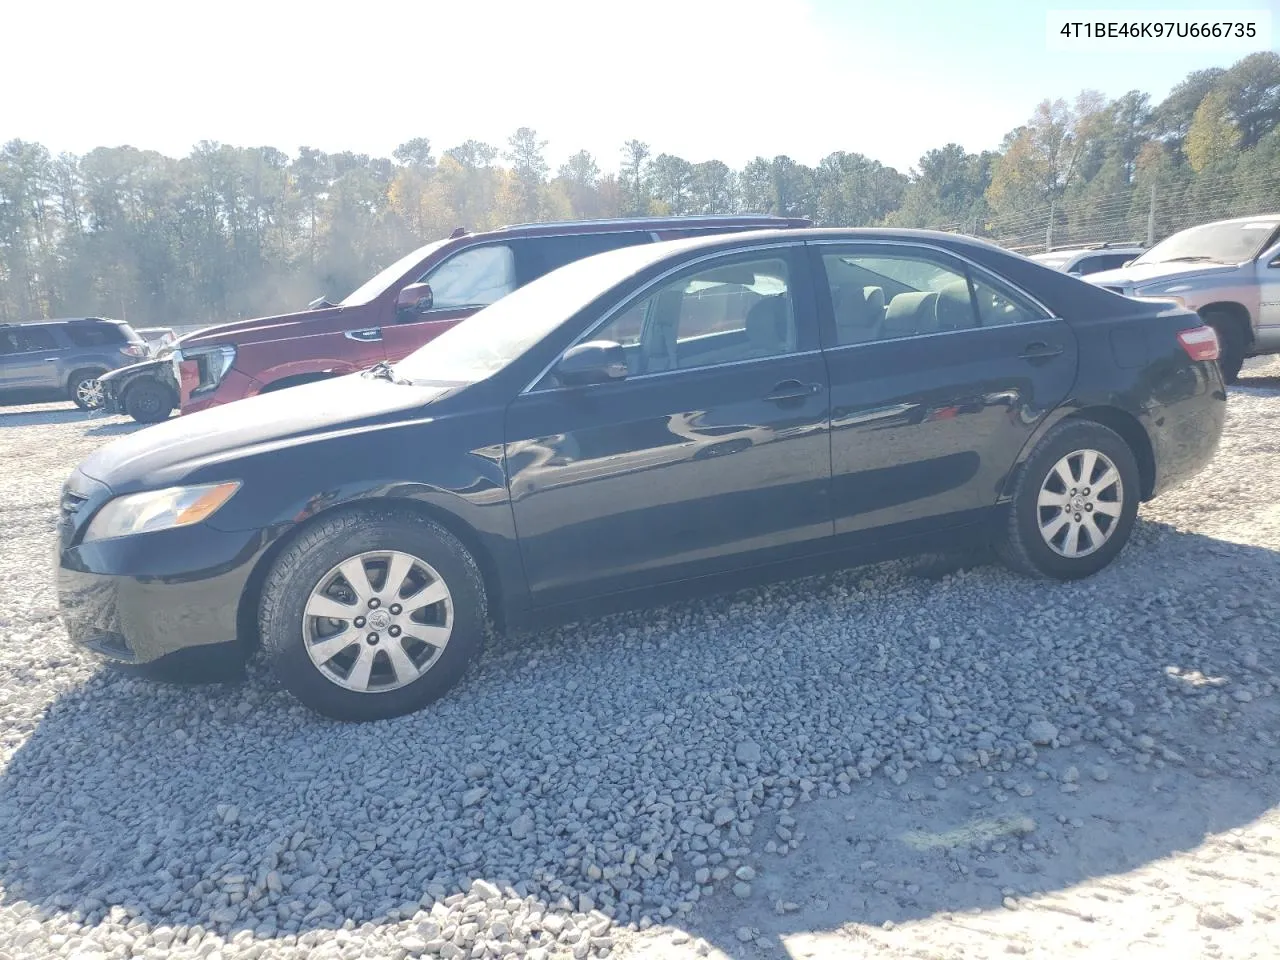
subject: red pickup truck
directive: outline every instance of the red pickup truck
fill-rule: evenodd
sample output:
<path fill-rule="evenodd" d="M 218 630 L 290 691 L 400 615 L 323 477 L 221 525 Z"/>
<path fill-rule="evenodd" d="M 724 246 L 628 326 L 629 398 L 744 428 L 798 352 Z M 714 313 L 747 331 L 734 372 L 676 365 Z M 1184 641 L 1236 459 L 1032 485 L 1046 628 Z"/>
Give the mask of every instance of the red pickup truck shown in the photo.
<path fill-rule="evenodd" d="M 449 238 L 425 245 L 391 264 L 338 303 L 317 299 L 306 312 L 221 324 L 183 337 L 153 360 L 118 370 L 102 378 L 107 408 L 146 423 L 164 419 L 177 407 L 186 414 L 260 393 L 363 370 L 382 360 L 396 362 L 461 320 L 539 276 L 575 260 L 620 247 L 712 233 L 812 226 L 808 218 L 745 215 L 622 219 L 515 225 L 473 235 L 459 228 Z"/>

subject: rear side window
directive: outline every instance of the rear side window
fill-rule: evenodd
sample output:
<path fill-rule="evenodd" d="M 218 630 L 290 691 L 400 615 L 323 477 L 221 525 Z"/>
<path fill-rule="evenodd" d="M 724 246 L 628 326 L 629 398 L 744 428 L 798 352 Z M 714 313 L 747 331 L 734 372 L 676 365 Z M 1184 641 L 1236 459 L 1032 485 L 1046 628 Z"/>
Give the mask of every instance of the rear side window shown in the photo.
<path fill-rule="evenodd" d="M 1002 284 L 983 276 L 974 275 L 972 281 L 980 322 L 983 327 L 1000 326 L 1037 321 L 1048 318 L 1044 312 L 1024 297 Z"/>
<path fill-rule="evenodd" d="M 955 331 L 975 327 L 977 320 L 967 279 L 960 269 L 939 261 L 926 252 L 888 249 L 883 252 L 851 252 L 824 255 L 823 262 L 829 285 L 837 345 L 843 345 Z"/>
<path fill-rule="evenodd" d="M 76 346 L 86 348 L 123 343 L 127 339 L 119 327 L 114 324 L 106 323 L 95 323 L 93 324 L 69 324 L 64 329 L 69 340 Z"/>
<path fill-rule="evenodd" d="M 649 234 L 642 231 L 577 234 L 531 238 L 520 243 L 519 255 L 523 261 L 522 282 L 528 282 L 546 273 L 575 261 L 603 252 L 650 242 Z"/>

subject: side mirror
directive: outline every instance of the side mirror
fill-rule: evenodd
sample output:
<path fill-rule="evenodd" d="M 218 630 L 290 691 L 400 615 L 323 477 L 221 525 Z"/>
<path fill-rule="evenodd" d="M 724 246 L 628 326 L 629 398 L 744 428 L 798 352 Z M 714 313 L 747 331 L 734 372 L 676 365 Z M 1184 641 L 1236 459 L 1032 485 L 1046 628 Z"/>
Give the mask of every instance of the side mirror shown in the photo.
<path fill-rule="evenodd" d="M 619 343 L 612 341 L 591 341 L 574 346 L 565 353 L 555 367 L 554 372 L 560 383 L 565 386 L 582 386 L 625 379 L 629 372 L 624 349 Z"/>
<path fill-rule="evenodd" d="M 408 285 L 401 290 L 397 296 L 396 309 L 398 319 L 407 319 L 422 315 L 431 310 L 433 306 L 433 293 L 429 284 L 425 283 L 414 283 Z"/>

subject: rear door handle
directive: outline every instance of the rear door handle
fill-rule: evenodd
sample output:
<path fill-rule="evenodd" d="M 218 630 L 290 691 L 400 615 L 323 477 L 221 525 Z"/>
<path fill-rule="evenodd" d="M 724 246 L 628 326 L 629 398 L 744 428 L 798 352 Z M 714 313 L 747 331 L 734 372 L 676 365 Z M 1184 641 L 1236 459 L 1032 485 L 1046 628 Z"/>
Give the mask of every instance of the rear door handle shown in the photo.
<path fill-rule="evenodd" d="M 58 358 L 47 358 L 46 357 L 45 362 L 54 363 L 58 362 Z"/>
<path fill-rule="evenodd" d="M 774 402 L 779 402 L 797 400 L 816 394 L 821 390 L 821 384 L 815 383 L 804 383 L 793 379 L 781 382 L 775 386 L 765 399 Z"/>
<path fill-rule="evenodd" d="M 1026 345 L 1018 356 L 1022 359 L 1042 359 L 1060 355 L 1064 348 L 1059 344 L 1053 344 L 1041 341 L 1037 341 Z"/>
<path fill-rule="evenodd" d="M 381 329 L 377 327 L 354 330 L 349 330 L 344 333 L 345 337 L 352 340 L 362 342 L 376 342 L 382 339 Z"/>

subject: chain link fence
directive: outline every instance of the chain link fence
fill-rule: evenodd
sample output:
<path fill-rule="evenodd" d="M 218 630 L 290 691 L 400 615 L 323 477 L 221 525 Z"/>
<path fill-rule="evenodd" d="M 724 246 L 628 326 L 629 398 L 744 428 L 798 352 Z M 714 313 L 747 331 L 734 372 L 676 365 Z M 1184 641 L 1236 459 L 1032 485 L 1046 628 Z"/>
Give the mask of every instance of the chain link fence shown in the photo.
<path fill-rule="evenodd" d="M 1071 199 L 1041 205 L 1015 214 L 940 225 L 938 229 L 984 237 L 1012 250 L 1029 254 L 1051 249 L 1109 243 L 1131 243 L 1149 245 L 1189 226 L 1234 217 L 1280 212 L 1280 170 L 1265 170 L 1251 174 L 1198 178 L 1185 184 L 1174 181 L 1137 187 L 1102 197 Z"/>

